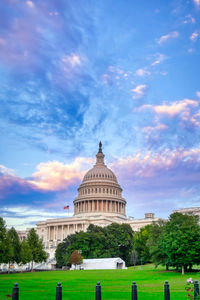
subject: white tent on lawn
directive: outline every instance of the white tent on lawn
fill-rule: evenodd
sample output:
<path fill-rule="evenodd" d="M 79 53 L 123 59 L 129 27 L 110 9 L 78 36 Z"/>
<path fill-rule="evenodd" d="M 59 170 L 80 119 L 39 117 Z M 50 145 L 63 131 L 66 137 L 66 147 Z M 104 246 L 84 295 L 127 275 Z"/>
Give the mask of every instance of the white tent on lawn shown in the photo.
<path fill-rule="evenodd" d="M 83 259 L 83 260 L 82 264 L 75 267 L 73 264 L 70 270 L 80 269 L 85 270 L 105 269 L 126 269 L 125 263 L 122 259 L 118 257 L 119 258 L 108 258 L 90 259 Z"/>

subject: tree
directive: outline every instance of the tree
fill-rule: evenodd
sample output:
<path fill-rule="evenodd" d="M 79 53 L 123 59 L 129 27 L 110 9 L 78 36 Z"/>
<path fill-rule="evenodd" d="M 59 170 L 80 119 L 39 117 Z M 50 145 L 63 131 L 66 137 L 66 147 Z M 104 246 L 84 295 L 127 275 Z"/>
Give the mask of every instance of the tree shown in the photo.
<path fill-rule="evenodd" d="M 62 268 L 60 267 L 65 266 L 69 263 L 70 263 L 70 255 L 67 250 L 68 246 L 69 248 L 70 243 L 69 238 L 68 240 L 68 236 L 62 243 L 59 243 L 56 249 L 55 255 L 56 259 L 56 264 L 58 268 Z"/>
<path fill-rule="evenodd" d="M 5 258 L 7 250 L 7 247 L 6 242 L 7 236 L 5 222 L 3 219 L 3 218 L 0 217 L 0 263 L 5 263 Z"/>
<path fill-rule="evenodd" d="M 148 240 L 150 236 L 150 233 L 151 225 L 146 225 L 146 226 L 141 228 L 139 232 L 135 232 L 133 238 L 133 245 L 134 251 L 135 249 L 138 254 L 138 259 L 142 265 L 143 262 L 144 263 L 151 262 L 151 256 L 148 244 Z"/>
<path fill-rule="evenodd" d="M 26 264 L 32 261 L 32 252 L 28 243 L 26 240 L 23 240 L 21 244 L 21 260 L 22 264 Z"/>
<path fill-rule="evenodd" d="M 7 234 L 10 240 L 10 243 L 13 250 L 12 253 L 11 261 L 12 263 L 17 262 L 15 263 L 19 264 L 21 260 L 21 256 L 20 253 L 21 251 L 20 246 L 20 242 L 19 237 L 15 229 L 12 227 L 8 232 Z"/>
<path fill-rule="evenodd" d="M 105 228 L 106 235 L 105 244 L 106 248 L 110 253 L 110 257 L 119 257 L 125 261 L 126 265 L 130 265 L 130 258 L 132 249 L 133 239 L 133 231 L 130 225 L 128 224 L 122 224 L 112 223 L 112 224 L 106 227 Z"/>
<path fill-rule="evenodd" d="M 138 260 L 138 254 L 136 250 L 132 250 L 131 253 L 130 257 L 130 261 L 131 265 L 137 266 L 136 265 Z"/>
<path fill-rule="evenodd" d="M 10 236 L 7 233 L 5 223 L 6 222 L 2 219 L 4 218 L 0 218 L 0 263 L 7 263 L 10 265 L 11 260 L 12 262 L 13 252 L 13 248 L 11 242 Z"/>
<path fill-rule="evenodd" d="M 29 232 L 27 237 L 27 241 L 30 248 L 31 249 L 32 259 L 31 269 L 33 270 L 33 262 L 42 262 L 47 260 L 48 256 L 46 252 L 45 252 L 43 248 L 43 244 L 42 239 L 39 239 L 39 237 L 36 232 L 34 228 L 32 228 Z"/>
<path fill-rule="evenodd" d="M 165 227 L 166 222 L 162 220 L 157 221 L 159 222 L 153 222 L 152 226 L 150 228 L 150 234 L 147 242 L 147 246 L 148 246 L 152 261 L 154 262 L 156 267 L 160 264 L 166 265 L 166 269 L 168 270 L 169 262 L 168 256 L 166 255 L 165 251 L 163 251 L 162 239 L 162 235 Z"/>
<path fill-rule="evenodd" d="M 120 257 L 125 260 L 126 264 L 129 265 L 130 263 L 130 258 L 132 247 L 133 232 L 129 224 L 123 224 L 119 225 L 114 223 L 104 228 L 98 226 L 92 225 L 89 226 L 87 232 L 79 232 L 68 236 L 63 242 L 59 244 L 56 250 L 56 257 L 57 265 L 60 267 L 69 263 L 71 254 L 74 250 L 79 249 L 85 258 L 97 258 L 116 257 Z"/>
<path fill-rule="evenodd" d="M 75 270 L 76 268 L 76 266 L 81 264 L 83 260 L 83 258 L 81 254 L 80 254 L 78 250 L 74 250 L 70 257 L 70 263 L 75 265 Z"/>
<path fill-rule="evenodd" d="M 170 264 L 176 266 L 177 268 L 182 267 L 182 273 L 184 276 L 184 272 L 187 268 L 189 266 L 191 270 L 193 264 L 200 264 L 200 227 L 198 223 L 198 217 L 193 215 L 184 215 L 180 213 L 174 213 L 170 215 L 169 221 L 166 224 L 164 228 L 161 238 L 161 245 L 164 255 L 166 255 Z"/>

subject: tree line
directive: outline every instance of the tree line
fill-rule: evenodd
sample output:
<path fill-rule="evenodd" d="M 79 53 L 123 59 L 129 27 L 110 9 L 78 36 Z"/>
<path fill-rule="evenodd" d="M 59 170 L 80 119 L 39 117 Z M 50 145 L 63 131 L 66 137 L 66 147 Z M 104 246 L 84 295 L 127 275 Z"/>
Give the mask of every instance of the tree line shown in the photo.
<path fill-rule="evenodd" d="M 174 213 L 170 215 L 169 220 L 165 221 L 161 220 L 150 225 L 143 227 L 137 232 L 133 232 L 129 224 L 118 224 L 114 223 L 106 227 L 102 227 L 91 225 L 88 227 L 87 232 L 80 232 L 70 235 L 61 243 L 57 246 L 56 255 L 57 266 L 60 267 L 70 265 L 71 257 L 72 253 L 76 250 L 80 253 L 83 258 L 97 258 L 120 257 L 125 261 L 127 266 L 148 263 L 154 263 L 156 267 L 161 264 L 166 266 L 166 269 L 173 266 L 177 269 L 182 269 L 182 275 L 187 269 L 191 270 L 193 265 L 200 265 L 200 228 L 198 216 L 190 215 L 184 215 L 180 213 Z"/>
<path fill-rule="evenodd" d="M 47 260 L 48 256 L 46 252 L 44 251 L 43 247 L 43 243 L 37 234 L 33 227 L 29 232 L 27 238 L 20 242 L 19 237 L 16 231 L 13 227 L 7 231 L 3 218 L 0 218 L 0 264 L 3 263 L 10 265 L 16 263 L 17 265 L 31 263 L 31 268 L 33 271 L 33 262 L 39 263 Z"/>

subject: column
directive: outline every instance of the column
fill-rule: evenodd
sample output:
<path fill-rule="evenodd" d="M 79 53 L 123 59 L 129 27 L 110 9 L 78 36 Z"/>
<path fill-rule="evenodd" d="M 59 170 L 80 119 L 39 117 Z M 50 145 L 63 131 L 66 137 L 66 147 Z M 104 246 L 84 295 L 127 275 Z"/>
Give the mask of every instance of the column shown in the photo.
<path fill-rule="evenodd" d="M 49 242 L 50 238 L 50 227 L 48 225 L 47 230 L 47 239 Z"/>
<path fill-rule="evenodd" d="M 63 241 L 63 226 L 62 224 L 61 235 L 61 241 Z"/>
<path fill-rule="evenodd" d="M 116 202 L 114 200 L 114 211 L 116 212 L 117 211 L 116 208 Z"/>
<path fill-rule="evenodd" d="M 55 226 L 52 226 L 53 230 L 52 229 L 53 233 L 52 239 L 54 242 L 55 238 Z"/>
<path fill-rule="evenodd" d="M 84 200 L 83 205 L 83 210 L 85 213 L 86 209 L 86 204 Z"/>

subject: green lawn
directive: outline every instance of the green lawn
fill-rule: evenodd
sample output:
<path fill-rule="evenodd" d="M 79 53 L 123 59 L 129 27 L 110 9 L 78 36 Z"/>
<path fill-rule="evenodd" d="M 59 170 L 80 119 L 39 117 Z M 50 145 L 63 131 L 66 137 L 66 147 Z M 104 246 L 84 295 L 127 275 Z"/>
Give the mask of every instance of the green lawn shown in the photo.
<path fill-rule="evenodd" d="M 185 287 L 186 281 L 189 277 L 191 277 L 196 280 L 200 280 L 200 272 L 194 273 L 187 273 L 184 277 L 179 273 L 170 271 L 166 272 L 162 267 L 155 269 L 153 265 L 141 266 L 128 268 L 127 270 L 119 270 L 73 271 L 60 271 L 40 272 L 13 274 L 0 275 L 0 300 L 7 299 L 6 295 L 12 293 L 12 288 L 15 282 L 18 283 L 20 291 L 20 300 L 38 300 L 42 299 L 55 300 L 55 294 L 56 286 L 58 281 L 62 282 L 63 294 L 63 300 L 83 300 L 95 299 L 95 288 L 97 280 L 101 282 L 102 290 L 102 300 L 127 299 L 131 299 L 131 287 L 132 281 L 136 281 L 138 288 L 138 300 L 155 300 L 164 299 L 163 286 L 166 279 L 170 282 L 171 300 L 179 300 L 186 299 Z"/>

